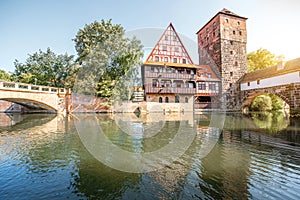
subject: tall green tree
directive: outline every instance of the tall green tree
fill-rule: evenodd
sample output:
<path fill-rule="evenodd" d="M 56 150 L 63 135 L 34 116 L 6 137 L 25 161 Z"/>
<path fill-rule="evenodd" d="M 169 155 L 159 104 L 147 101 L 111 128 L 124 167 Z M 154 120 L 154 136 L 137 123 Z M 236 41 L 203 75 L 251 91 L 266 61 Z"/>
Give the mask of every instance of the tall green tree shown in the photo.
<path fill-rule="evenodd" d="M 14 62 L 15 68 L 14 74 L 19 82 L 34 84 L 51 86 L 56 87 L 71 87 L 74 83 L 77 70 L 78 67 L 74 64 L 74 56 L 65 54 L 63 55 L 58 55 L 51 51 L 49 47 L 45 52 L 41 50 L 31 55 L 26 59 L 25 63 L 21 63 L 17 60 Z"/>
<path fill-rule="evenodd" d="M 77 88 L 77 92 L 89 94 L 95 94 L 100 97 L 108 99 L 112 98 L 113 92 L 116 88 L 116 84 L 120 85 L 120 82 L 122 78 L 129 70 L 138 66 L 143 56 L 142 46 L 140 41 L 135 38 L 130 39 L 125 37 L 125 30 L 120 24 L 112 24 L 112 20 L 105 21 L 101 19 L 101 23 L 96 21 L 87 25 L 82 29 L 79 30 L 75 38 L 73 39 L 75 43 L 75 48 L 78 54 L 78 60 L 82 67 L 79 72 L 77 82 L 76 80 Z M 128 84 L 127 79 L 125 84 Z"/>
<path fill-rule="evenodd" d="M 247 55 L 248 71 L 249 72 L 251 72 L 257 70 L 266 68 L 275 65 L 285 57 L 281 56 L 277 56 L 268 51 L 268 50 L 260 48 L 260 49 L 257 50 L 253 52 L 251 52 Z"/>

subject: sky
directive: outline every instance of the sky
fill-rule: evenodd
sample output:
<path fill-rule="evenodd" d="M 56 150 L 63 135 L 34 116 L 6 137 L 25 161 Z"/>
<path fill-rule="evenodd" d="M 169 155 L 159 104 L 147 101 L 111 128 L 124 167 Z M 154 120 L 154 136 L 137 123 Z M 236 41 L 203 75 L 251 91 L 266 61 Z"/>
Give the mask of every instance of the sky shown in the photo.
<path fill-rule="evenodd" d="M 78 31 L 86 25 L 96 21 L 112 19 L 113 24 L 120 24 L 128 31 L 145 28 L 158 28 L 165 29 L 171 21 L 177 32 L 187 37 L 196 42 L 196 32 L 210 20 L 216 13 L 225 8 L 241 16 L 248 18 L 247 23 L 248 38 L 247 45 L 247 53 L 251 52 L 261 48 L 267 49 L 272 53 L 276 55 L 285 55 L 286 60 L 288 60 L 300 57 L 300 28 L 299 24 L 300 18 L 300 0 L 294 0 L 183 0 L 147 0 L 72 0 L 0 0 L 0 69 L 13 72 L 15 59 L 24 63 L 28 55 L 36 52 L 40 49 L 45 52 L 48 47 L 53 51 L 58 54 L 76 55 L 73 39 Z M 198 59 L 193 61 L 197 63 Z"/>

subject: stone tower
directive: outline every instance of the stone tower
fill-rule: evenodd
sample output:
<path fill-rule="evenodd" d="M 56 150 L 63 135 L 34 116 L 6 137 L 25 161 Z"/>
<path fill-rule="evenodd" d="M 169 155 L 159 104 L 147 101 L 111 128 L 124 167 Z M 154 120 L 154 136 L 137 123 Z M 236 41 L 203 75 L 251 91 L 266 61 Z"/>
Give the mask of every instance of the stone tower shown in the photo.
<path fill-rule="evenodd" d="M 236 107 L 237 90 L 240 90 L 237 82 L 247 71 L 247 54 L 246 49 L 247 39 L 246 22 L 247 18 L 239 16 L 232 12 L 226 9 L 219 12 L 206 24 L 197 32 L 198 42 L 199 64 L 208 65 L 212 68 L 222 81 L 221 91 L 222 95 L 221 99 L 225 108 L 230 109 L 235 109 Z"/>

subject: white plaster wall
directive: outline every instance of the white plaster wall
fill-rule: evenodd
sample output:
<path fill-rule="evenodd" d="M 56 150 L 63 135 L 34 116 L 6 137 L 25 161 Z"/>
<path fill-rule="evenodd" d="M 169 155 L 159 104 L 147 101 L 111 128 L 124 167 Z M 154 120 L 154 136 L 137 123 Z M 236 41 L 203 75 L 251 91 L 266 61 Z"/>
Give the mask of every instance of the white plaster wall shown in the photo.
<path fill-rule="evenodd" d="M 257 80 L 255 81 L 250 82 L 250 86 L 249 87 L 247 82 L 245 83 L 240 84 L 241 89 L 242 91 L 254 89 L 264 88 L 271 87 L 288 84 L 299 82 L 300 82 L 300 76 L 299 72 L 295 72 L 291 73 L 268 78 L 262 79 L 260 79 L 260 84 L 257 84 Z"/>

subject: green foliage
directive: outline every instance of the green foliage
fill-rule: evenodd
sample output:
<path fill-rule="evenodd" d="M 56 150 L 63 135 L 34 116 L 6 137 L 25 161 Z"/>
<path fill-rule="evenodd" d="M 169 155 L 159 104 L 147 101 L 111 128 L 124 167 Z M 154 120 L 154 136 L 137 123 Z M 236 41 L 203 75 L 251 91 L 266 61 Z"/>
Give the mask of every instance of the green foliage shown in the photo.
<path fill-rule="evenodd" d="M 261 95 L 257 97 L 256 97 L 253 101 L 250 107 L 250 110 L 253 111 L 262 112 L 267 111 L 271 111 L 272 109 L 272 101 L 270 96 L 266 95 Z"/>
<path fill-rule="evenodd" d="M 116 85 L 128 71 L 138 66 L 143 55 L 141 42 L 135 38 L 130 39 L 125 37 L 125 30 L 119 25 L 113 25 L 111 20 L 107 21 L 101 20 L 101 22 L 96 21 L 79 30 L 74 40 L 75 42 L 75 47 L 78 54 L 78 60 L 81 64 L 81 68 L 77 80 L 76 93 L 94 94 L 102 98 L 110 99 L 114 93 L 113 90 L 116 89 Z"/>
<path fill-rule="evenodd" d="M 17 59 L 14 64 L 15 66 L 15 70 L 14 74 L 19 82 L 22 82 L 32 84 L 44 85 L 56 87 L 72 87 L 74 83 L 77 70 L 78 67 L 75 65 L 73 60 L 74 56 L 68 56 L 67 54 L 63 55 L 57 55 L 48 48 L 46 52 L 40 50 L 32 55 L 30 55 L 24 63 L 20 63 Z"/>
<path fill-rule="evenodd" d="M 12 75 L 3 70 L 0 70 L 0 80 L 11 81 L 12 81 L 13 77 Z"/>
<path fill-rule="evenodd" d="M 272 66 L 276 65 L 277 63 L 283 59 L 283 56 L 276 56 L 268 51 L 268 50 L 260 48 L 257 51 L 251 52 L 247 55 L 248 71 L 249 72 L 251 72 L 257 70 L 266 68 Z"/>
<path fill-rule="evenodd" d="M 265 112 L 283 110 L 284 108 L 284 101 L 280 98 L 277 96 L 273 94 L 265 94 L 259 96 L 254 99 L 250 107 L 251 112 L 252 111 L 261 112 Z"/>

